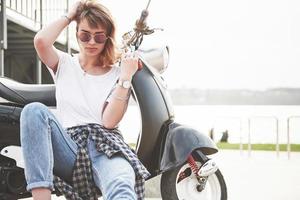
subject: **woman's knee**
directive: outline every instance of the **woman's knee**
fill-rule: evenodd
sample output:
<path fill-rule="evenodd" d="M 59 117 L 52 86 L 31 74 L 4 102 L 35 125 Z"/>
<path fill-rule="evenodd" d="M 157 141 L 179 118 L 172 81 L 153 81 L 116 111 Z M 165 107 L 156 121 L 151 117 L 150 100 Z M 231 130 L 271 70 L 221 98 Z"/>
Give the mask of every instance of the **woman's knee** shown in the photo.
<path fill-rule="evenodd" d="M 109 181 L 105 184 L 106 186 L 107 187 L 103 187 L 104 192 L 106 197 L 106 199 L 136 199 L 135 186 L 135 175 L 130 173 L 126 173 L 128 174 L 124 174 L 121 176 L 115 177 L 115 178 Z"/>
<path fill-rule="evenodd" d="M 117 174 L 113 179 L 116 183 L 121 185 L 122 184 L 129 186 L 134 186 L 135 180 L 135 173 L 132 167 L 130 165 L 129 167 L 121 169 L 120 170 L 119 174 L 118 172 Z"/>
<path fill-rule="evenodd" d="M 95 180 L 97 185 L 103 192 L 106 199 L 123 199 L 121 198 L 130 199 L 135 199 L 136 196 L 134 188 L 135 184 L 135 172 L 130 164 L 125 158 L 121 157 L 116 157 L 112 159 L 104 159 L 100 161 L 103 161 L 96 166 L 102 166 L 98 170 L 94 168 L 94 175 L 96 175 Z"/>
<path fill-rule="evenodd" d="M 46 113 L 48 108 L 44 105 L 40 103 L 31 103 L 26 105 L 23 109 L 21 113 L 20 120 L 20 130 L 21 142 L 23 143 L 27 140 L 33 140 L 32 136 L 34 136 L 38 138 L 42 137 L 42 133 L 41 129 L 43 129 L 43 124 L 48 123 L 44 120 L 46 120 Z M 41 134 L 36 134 L 39 133 Z"/>
<path fill-rule="evenodd" d="M 47 110 L 47 108 L 44 104 L 37 102 L 33 102 L 28 104 L 23 108 L 21 113 L 20 120 L 21 123 L 27 120 L 28 120 L 32 121 L 33 119 L 32 118 L 39 116 L 41 113 Z"/>
<path fill-rule="evenodd" d="M 131 166 L 127 167 L 123 167 L 121 166 L 117 169 L 115 168 L 110 171 L 110 173 L 108 172 L 105 174 L 100 174 L 96 172 L 97 175 L 101 182 L 103 183 L 104 187 L 109 187 L 109 185 L 113 184 L 122 185 L 120 184 L 130 185 L 134 185 L 135 183 L 135 173 L 132 167 Z"/>

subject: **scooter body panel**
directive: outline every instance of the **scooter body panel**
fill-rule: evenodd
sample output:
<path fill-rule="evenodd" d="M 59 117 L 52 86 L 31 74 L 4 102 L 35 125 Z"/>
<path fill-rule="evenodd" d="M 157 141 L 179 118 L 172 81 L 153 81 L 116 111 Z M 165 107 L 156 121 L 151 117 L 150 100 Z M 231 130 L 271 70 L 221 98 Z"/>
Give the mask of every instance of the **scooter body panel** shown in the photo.
<path fill-rule="evenodd" d="M 144 66 L 143 69 L 136 74 L 133 79 L 133 87 L 135 95 L 141 113 L 142 129 L 140 133 L 139 140 L 137 146 L 137 153 L 139 158 L 149 171 L 152 174 L 158 169 L 157 164 L 158 160 L 158 156 L 155 151 L 158 147 L 157 146 L 160 142 L 160 130 L 164 123 L 172 117 L 173 113 L 166 104 L 166 99 L 164 93 L 164 91 L 160 89 L 160 84 L 157 80 L 158 77 L 154 76 L 151 72 L 148 67 Z"/>

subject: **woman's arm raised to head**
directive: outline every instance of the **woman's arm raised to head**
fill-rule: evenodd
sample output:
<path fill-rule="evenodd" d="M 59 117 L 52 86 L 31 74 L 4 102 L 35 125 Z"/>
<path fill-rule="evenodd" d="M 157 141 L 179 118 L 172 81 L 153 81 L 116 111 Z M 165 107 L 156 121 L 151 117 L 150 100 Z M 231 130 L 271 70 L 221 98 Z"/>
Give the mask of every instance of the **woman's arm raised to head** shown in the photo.
<path fill-rule="evenodd" d="M 39 57 L 43 63 L 49 67 L 55 72 L 56 72 L 58 62 L 59 58 L 54 46 L 53 45 L 55 41 L 61 32 L 68 24 L 68 23 L 67 19 L 61 18 L 54 21 L 48 25 L 44 27 L 35 35 L 34 40 L 34 46 L 36 50 Z"/>
<path fill-rule="evenodd" d="M 58 55 L 53 45 L 59 35 L 63 30 L 75 17 L 77 8 L 80 3 L 81 2 L 76 2 L 70 10 L 66 16 L 63 16 L 49 24 L 45 26 L 35 35 L 34 40 L 34 45 L 39 57 L 43 63 L 49 67 L 55 72 L 56 72 L 59 59 Z"/>

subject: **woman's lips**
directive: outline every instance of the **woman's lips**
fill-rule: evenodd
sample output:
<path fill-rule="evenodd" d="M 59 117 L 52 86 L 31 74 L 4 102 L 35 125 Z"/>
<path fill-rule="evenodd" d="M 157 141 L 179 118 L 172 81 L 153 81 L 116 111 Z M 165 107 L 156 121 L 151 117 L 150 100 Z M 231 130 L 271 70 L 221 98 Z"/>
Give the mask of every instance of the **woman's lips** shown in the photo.
<path fill-rule="evenodd" d="M 87 47 L 85 49 L 90 51 L 94 51 L 98 49 L 97 48 Z"/>

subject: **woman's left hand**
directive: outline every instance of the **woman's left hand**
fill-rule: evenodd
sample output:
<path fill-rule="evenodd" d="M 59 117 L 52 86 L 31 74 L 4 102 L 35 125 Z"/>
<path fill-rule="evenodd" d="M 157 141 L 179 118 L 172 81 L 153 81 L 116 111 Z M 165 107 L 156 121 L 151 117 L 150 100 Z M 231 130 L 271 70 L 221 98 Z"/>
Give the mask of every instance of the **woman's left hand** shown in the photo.
<path fill-rule="evenodd" d="M 123 53 L 121 57 L 121 73 L 120 78 L 123 80 L 131 80 L 133 76 L 136 72 L 138 69 L 138 55 L 137 51 L 133 51 L 135 52 L 131 52 Z"/>

